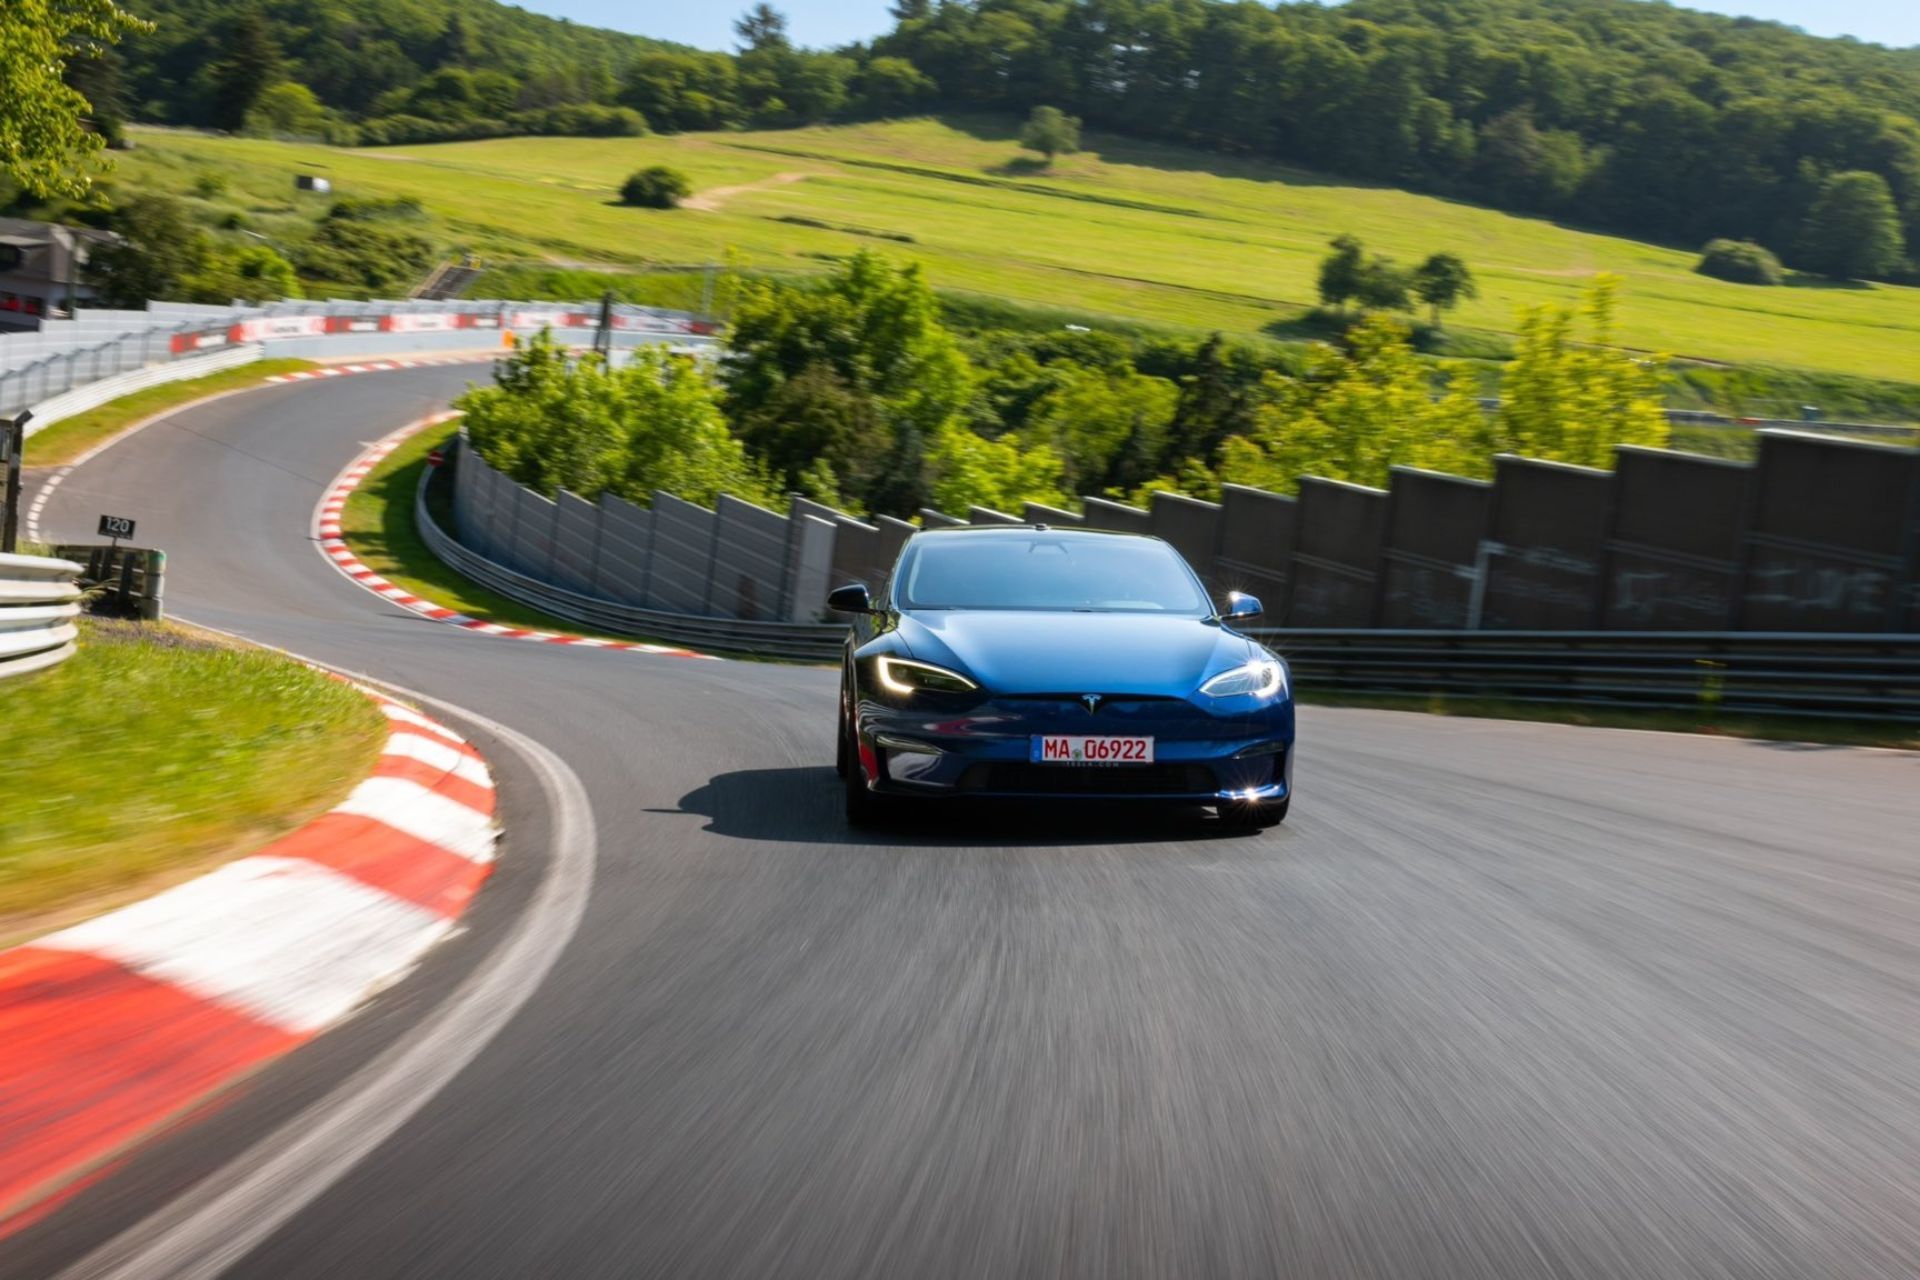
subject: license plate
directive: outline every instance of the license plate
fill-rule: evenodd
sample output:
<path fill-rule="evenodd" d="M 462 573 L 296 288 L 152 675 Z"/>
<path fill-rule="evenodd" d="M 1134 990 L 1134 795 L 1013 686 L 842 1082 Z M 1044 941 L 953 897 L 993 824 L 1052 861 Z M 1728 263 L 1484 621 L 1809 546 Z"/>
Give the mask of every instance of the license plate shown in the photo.
<path fill-rule="evenodd" d="M 1154 741 L 1153 737 L 1133 736 L 1034 735 L 1031 740 L 1031 762 L 1078 765 L 1110 765 L 1151 764 L 1154 760 Z"/>

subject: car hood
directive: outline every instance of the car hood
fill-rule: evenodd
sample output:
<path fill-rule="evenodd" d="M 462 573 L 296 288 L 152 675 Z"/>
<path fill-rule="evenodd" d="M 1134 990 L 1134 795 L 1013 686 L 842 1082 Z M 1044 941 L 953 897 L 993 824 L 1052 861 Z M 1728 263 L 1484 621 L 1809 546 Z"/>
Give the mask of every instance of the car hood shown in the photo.
<path fill-rule="evenodd" d="M 912 657 L 967 672 L 992 694 L 1074 694 L 1086 692 L 1187 697 L 1210 675 L 1247 661 L 1254 647 L 1249 640 L 1218 625 L 1195 618 L 1137 613 L 929 610 L 903 615 L 900 635 Z"/>

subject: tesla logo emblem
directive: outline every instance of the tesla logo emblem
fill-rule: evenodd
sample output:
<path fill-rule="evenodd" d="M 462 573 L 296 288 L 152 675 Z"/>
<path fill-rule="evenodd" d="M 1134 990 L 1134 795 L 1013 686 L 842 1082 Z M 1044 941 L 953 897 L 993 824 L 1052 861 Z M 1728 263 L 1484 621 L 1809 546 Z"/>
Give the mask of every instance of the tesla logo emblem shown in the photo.
<path fill-rule="evenodd" d="M 1096 713 L 1102 701 L 1102 695 L 1094 694 L 1082 694 L 1080 699 L 1090 714 Z"/>

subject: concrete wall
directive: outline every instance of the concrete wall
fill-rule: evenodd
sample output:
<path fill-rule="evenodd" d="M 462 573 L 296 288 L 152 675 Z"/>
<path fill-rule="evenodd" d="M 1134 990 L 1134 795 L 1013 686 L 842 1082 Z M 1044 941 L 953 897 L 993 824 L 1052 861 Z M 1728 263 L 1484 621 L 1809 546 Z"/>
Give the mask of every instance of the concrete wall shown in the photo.
<path fill-rule="evenodd" d="M 1787 432 L 1763 432 L 1745 544 L 1745 566 L 1737 620 L 1742 630 L 1879 631 L 1895 626 L 1912 626 L 1914 567 L 1920 453 Z"/>
<path fill-rule="evenodd" d="M 1387 491 L 1311 477 L 1301 480 L 1296 511 L 1296 527 L 1290 576 L 1290 599 L 1285 625 L 1312 628 L 1353 628 L 1373 625 L 1375 591 L 1388 503 Z"/>
<path fill-rule="evenodd" d="M 1229 484 L 1218 504 L 1158 493 L 1147 510 L 1089 497 L 1083 515 L 1031 503 L 1015 515 L 975 507 L 964 517 L 922 511 L 922 527 L 1038 523 L 1158 535 L 1184 553 L 1221 602 L 1234 589 L 1262 597 L 1268 625 L 1316 628 L 1454 629 L 1478 624 L 1489 629 L 1920 631 L 1920 453 L 1788 433 L 1765 433 L 1758 466 L 1645 449 L 1621 448 L 1614 473 L 1503 456 L 1491 483 L 1401 468 L 1385 491 L 1316 478 L 1303 479 L 1297 499 Z M 609 496 L 594 504 L 563 491 L 553 501 L 524 490 L 463 449 L 456 473 L 454 506 L 460 541 L 491 560 L 579 592 L 648 608 L 754 620 L 817 621 L 830 587 L 858 580 L 883 597 L 891 567 L 916 525 L 884 516 L 869 522 L 796 495 L 784 515 L 724 496 L 713 512 L 657 492 L 648 510 Z"/>
<path fill-rule="evenodd" d="M 1493 491 L 1490 483 L 1408 468 L 1395 468 L 1390 483 L 1388 513 L 1381 552 L 1378 598 L 1378 626 L 1405 629 L 1455 629 L 1467 626 L 1472 606 L 1481 545 L 1485 536 Z"/>
<path fill-rule="evenodd" d="M 1587 629 L 1597 624 L 1599 568 L 1606 527 L 1611 479 L 1606 471 L 1504 456 L 1497 459 L 1494 492 L 1488 526 L 1489 547 L 1480 625 L 1485 629 Z"/>
<path fill-rule="evenodd" d="M 1267 611 L 1266 621 L 1273 626 L 1286 624 L 1289 577 L 1297 515 L 1294 498 L 1237 485 L 1224 485 L 1218 544 L 1211 585 L 1220 599 L 1229 591 L 1241 591 L 1260 598 Z"/>
<path fill-rule="evenodd" d="M 1750 468 L 1742 463 L 1628 446 L 1619 450 L 1613 482 L 1609 530 L 1605 540 L 1601 625 L 1610 630 L 1720 630 L 1729 625 L 1738 583 L 1742 527 L 1749 501 Z"/>

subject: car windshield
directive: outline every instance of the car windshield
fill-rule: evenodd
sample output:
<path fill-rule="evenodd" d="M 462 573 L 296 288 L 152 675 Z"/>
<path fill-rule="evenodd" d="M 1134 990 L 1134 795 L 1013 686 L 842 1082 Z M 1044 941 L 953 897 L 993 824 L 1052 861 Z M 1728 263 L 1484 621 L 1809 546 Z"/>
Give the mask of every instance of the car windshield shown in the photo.
<path fill-rule="evenodd" d="M 1144 538 L 1037 531 L 1031 534 L 1002 533 L 937 535 L 916 541 L 902 575 L 898 603 L 905 608 L 1135 611 L 1207 616 L 1212 610 L 1191 572 L 1170 545 Z"/>

